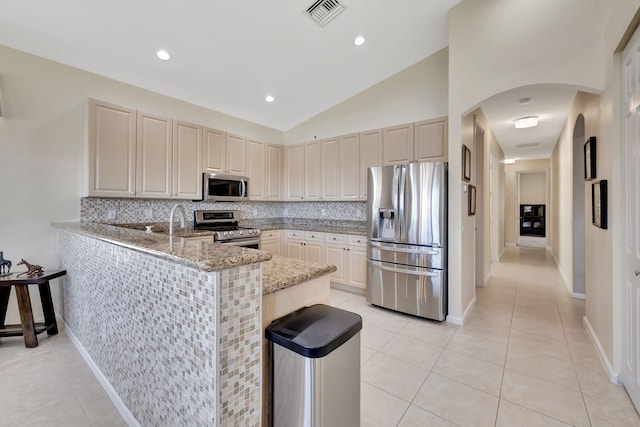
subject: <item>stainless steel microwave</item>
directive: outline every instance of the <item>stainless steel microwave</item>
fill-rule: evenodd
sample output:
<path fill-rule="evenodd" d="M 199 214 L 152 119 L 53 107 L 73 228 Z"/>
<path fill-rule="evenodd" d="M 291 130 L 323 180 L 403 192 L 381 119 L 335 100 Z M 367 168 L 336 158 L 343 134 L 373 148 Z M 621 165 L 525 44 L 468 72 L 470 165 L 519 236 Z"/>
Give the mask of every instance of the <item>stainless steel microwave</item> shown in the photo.
<path fill-rule="evenodd" d="M 240 201 L 248 199 L 248 177 L 210 173 L 203 173 L 203 200 L 214 201 Z"/>

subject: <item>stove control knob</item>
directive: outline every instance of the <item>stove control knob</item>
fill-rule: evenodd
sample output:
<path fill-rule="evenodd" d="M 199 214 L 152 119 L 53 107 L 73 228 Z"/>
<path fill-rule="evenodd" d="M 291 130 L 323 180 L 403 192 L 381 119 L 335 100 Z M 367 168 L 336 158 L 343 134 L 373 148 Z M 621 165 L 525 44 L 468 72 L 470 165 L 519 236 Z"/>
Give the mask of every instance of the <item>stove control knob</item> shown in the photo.
<path fill-rule="evenodd" d="M 227 236 L 228 234 L 227 230 L 226 232 L 225 230 L 222 234 L 223 236 Z"/>
<path fill-rule="evenodd" d="M 253 234 L 253 229 L 252 231 L 251 229 L 247 231 L 249 233 L 247 234 L 251 234 L 249 235 Z"/>
<path fill-rule="evenodd" d="M 229 236 L 233 236 L 234 232 L 233 231 L 229 231 L 228 234 Z"/>
<path fill-rule="evenodd" d="M 243 233 L 243 231 L 239 231 L 239 235 L 242 235 Z"/>

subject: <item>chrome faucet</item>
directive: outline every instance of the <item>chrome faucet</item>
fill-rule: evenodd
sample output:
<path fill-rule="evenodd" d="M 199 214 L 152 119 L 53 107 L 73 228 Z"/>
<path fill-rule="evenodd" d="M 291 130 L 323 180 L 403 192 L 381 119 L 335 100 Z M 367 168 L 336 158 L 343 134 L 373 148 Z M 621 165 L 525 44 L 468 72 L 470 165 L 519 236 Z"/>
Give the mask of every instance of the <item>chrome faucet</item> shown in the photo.
<path fill-rule="evenodd" d="M 183 230 L 185 229 L 186 215 L 186 213 L 184 207 L 180 204 L 175 204 L 171 209 L 170 213 L 169 222 L 169 236 L 173 236 L 174 232 L 174 218 L 176 210 L 180 210 L 182 214 L 182 216 L 180 219 L 180 225 Z"/>

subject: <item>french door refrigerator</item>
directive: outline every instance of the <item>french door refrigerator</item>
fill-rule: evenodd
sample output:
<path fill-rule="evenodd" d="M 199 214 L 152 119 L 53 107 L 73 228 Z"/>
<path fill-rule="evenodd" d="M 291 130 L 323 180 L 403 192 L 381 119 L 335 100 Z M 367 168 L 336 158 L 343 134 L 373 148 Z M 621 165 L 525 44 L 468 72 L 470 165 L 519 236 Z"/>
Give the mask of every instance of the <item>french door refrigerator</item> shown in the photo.
<path fill-rule="evenodd" d="M 368 224 L 367 301 L 372 304 L 422 317 L 441 321 L 445 319 L 447 312 L 447 162 L 420 162 L 378 167 L 371 167 L 368 171 Z"/>

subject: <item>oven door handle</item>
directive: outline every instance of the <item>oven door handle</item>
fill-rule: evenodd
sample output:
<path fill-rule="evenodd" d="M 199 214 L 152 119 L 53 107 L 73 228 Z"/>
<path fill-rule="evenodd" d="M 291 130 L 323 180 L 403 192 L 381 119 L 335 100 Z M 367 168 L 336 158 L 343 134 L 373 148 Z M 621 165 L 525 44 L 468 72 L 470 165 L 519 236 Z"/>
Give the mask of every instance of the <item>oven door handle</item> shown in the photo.
<path fill-rule="evenodd" d="M 430 271 L 425 271 L 422 267 L 420 271 L 416 270 L 405 269 L 399 268 L 390 267 L 386 266 L 379 262 L 370 260 L 367 262 L 375 268 L 396 273 L 415 275 L 422 276 L 434 277 L 438 277 L 441 273 Z"/>
<path fill-rule="evenodd" d="M 236 246 L 242 246 L 260 244 L 260 240 L 259 238 L 257 239 L 240 239 L 234 240 L 218 241 L 215 243 L 219 243 L 227 245 Z"/>

